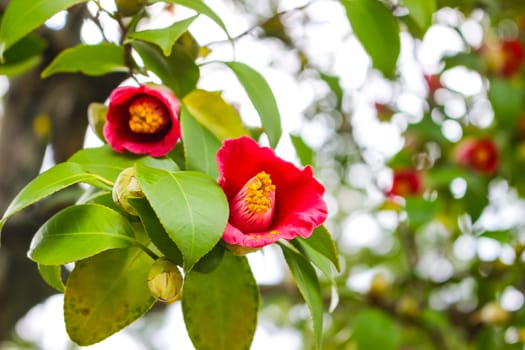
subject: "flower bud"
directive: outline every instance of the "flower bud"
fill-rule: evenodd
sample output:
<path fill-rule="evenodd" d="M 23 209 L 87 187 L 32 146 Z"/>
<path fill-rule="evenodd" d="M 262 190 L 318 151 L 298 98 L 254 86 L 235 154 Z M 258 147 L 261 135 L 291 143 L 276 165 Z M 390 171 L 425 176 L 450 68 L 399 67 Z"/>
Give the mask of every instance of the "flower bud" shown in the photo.
<path fill-rule="evenodd" d="M 151 267 L 148 276 L 148 287 L 152 295 L 161 301 L 170 303 L 180 299 L 182 293 L 183 277 L 177 265 L 166 258 L 162 257 L 155 261 Z"/>
<path fill-rule="evenodd" d="M 384 298 L 390 289 L 390 283 L 387 279 L 383 273 L 376 273 L 372 278 L 368 292 L 368 295 L 372 298 L 380 300 Z"/>
<path fill-rule="evenodd" d="M 500 305 L 494 302 L 490 302 L 483 306 L 483 308 L 477 313 L 476 317 L 479 322 L 491 325 L 503 325 L 507 324 L 511 316 L 509 312 L 501 307 Z"/>
<path fill-rule="evenodd" d="M 137 14 L 146 4 L 147 0 L 115 0 L 116 5 L 119 12 L 122 16 L 133 16 Z"/>
<path fill-rule="evenodd" d="M 132 205 L 128 201 L 129 198 L 140 198 L 144 196 L 141 187 L 136 178 L 135 173 L 135 167 L 130 167 L 123 170 L 118 176 L 114 184 L 112 194 L 113 201 L 119 206 L 123 209 L 130 214 L 137 216 L 139 214 Z"/>

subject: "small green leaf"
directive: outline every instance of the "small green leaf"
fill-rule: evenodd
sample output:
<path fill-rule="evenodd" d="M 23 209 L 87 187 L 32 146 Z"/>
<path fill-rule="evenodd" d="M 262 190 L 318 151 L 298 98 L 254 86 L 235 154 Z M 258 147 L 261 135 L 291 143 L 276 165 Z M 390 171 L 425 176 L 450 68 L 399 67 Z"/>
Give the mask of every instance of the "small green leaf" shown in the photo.
<path fill-rule="evenodd" d="M 436 9 L 436 4 L 435 0 L 403 0 L 404 5 L 408 8 L 409 14 L 414 20 L 419 27 L 423 32 L 429 28 L 432 23 L 432 17 Z"/>
<path fill-rule="evenodd" d="M 386 350 L 395 350 L 399 348 L 400 344 L 400 330 L 394 321 L 388 316 L 379 310 L 371 309 L 365 309 L 356 316 L 353 334 L 353 338 L 356 340 L 359 350 L 377 349 Z"/>
<path fill-rule="evenodd" d="M 195 63 L 190 53 L 182 46 L 178 44 L 173 45 L 171 55 L 166 57 L 156 45 L 151 44 L 137 40 L 132 42 L 133 47 L 141 57 L 146 68 L 154 73 L 161 79 L 162 83 L 171 89 L 179 98 L 183 98 L 184 96 L 195 88 L 200 76 L 200 71 L 198 67 Z"/>
<path fill-rule="evenodd" d="M 44 265 L 38 264 L 38 270 L 40 274 L 44 280 L 47 284 L 55 289 L 60 292 L 64 292 L 65 288 L 62 278 L 61 269 L 61 265 Z"/>
<path fill-rule="evenodd" d="M 47 41 L 36 35 L 28 35 L 19 41 L 6 51 L 4 55 L 4 62 L 0 66 L 0 75 L 5 75 L 9 77 L 12 77 L 22 73 L 38 64 L 42 61 L 42 56 L 41 54 L 47 46 Z"/>
<path fill-rule="evenodd" d="M 0 25 L 0 57 L 3 57 L 6 50 L 25 36 L 44 23 L 44 22 L 55 14 L 72 6 L 88 0 L 9 0 Z"/>
<path fill-rule="evenodd" d="M 166 57 L 171 55 L 172 48 L 175 43 L 183 33 L 187 31 L 189 27 L 198 16 L 194 16 L 175 23 L 168 27 L 160 29 L 146 30 L 132 33 L 128 34 L 128 38 L 136 39 L 152 43 L 160 47 Z"/>
<path fill-rule="evenodd" d="M 182 254 L 172 239 L 168 235 L 165 229 L 157 217 L 150 204 L 144 198 L 130 198 L 130 203 L 137 211 L 144 227 L 152 243 L 156 246 L 159 251 L 176 264 L 182 266 L 183 262 Z"/>
<path fill-rule="evenodd" d="M 178 170 L 178 167 L 174 161 L 167 157 L 161 158 L 155 158 L 147 156 L 140 156 L 129 153 L 118 153 L 112 150 L 109 145 L 105 145 L 95 148 L 89 148 L 83 149 L 74 154 L 68 161 L 80 164 L 85 171 L 96 174 L 110 181 L 115 181 L 122 170 L 132 166 L 136 163 L 140 163 L 152 167 L 173 171 Z"/>
<path fill-rule="evenodd" d="M 106 119 L 108 108 L 106 105 L 97 102 L 93 102 L 88 105 L 88 119 L 89 125 L 94 134 L 102 141 L 105 142 L 105 139 L 103 133 L 103 129 Z"/>
<path fill-rule="evenodd" d="M 313 267 L 303 256 L 282 244 L 281 247 L 286 261 L 298 288 L 306 302 L 310 311 L 313 321 L 313 327 L 316 340 L 316 347 L 318 350 L 322 349 L 323 312 L 323 302 L 318 277 Z"/>
<path fill-rule="evenodd" d="M 137 244 L 132 227 L 124 216 L 113 210 L 97 204 L 83 204 L 69 207 L 64 209 L 52 217 L 40 227 L 31 242 L 28 254 L 32 260 L 44 265 L 59 265 L 83 259 L 109 249 L 126 247 Z"/>
<path fill-rule="evenodd" d="M 270 87 L 261 74 L 246 64 L 238 62 L 222 62 L 226 65 L 234 72 L 237 78 L 245 90 L 252 103 L 259 115 L 263 128 L 269 139 L 271 147 L 276 148 L 282 133 L 281 118 L 276 100 Z"/>
<path fill-rule="evenodd" d="M 224 23 L 220 17 L 208 6 L 201 0 L 150 0 L 150 3 L 163 2 L 171 3 L 183 6 L 193 10 L 200 14 L 202 14 L 208 17 L 212 20 L 227 34 L 228 38 L 231 38 L 229 33 Z"/>
<path fill-rule="evenodd" d="M 87 75 L 98 76 L 113 72 L 126 72 L 128 69 L 125 63 L 125 54 L 123 46 L 105 43 L 95 45 L 80 45 L 63 50 L 46 68 L 41 74 L 42 78 L 46 78 L 57 73 L 71 73 L 80 72 Z"/>
<path fill-rule="evenodd" d="M 409 197 L 405 199 L 405 207 L 407 214 L 409 225 L 415 229 L 416 229 L 429 222 L 434 218 L 437 213 L 438 209 L 438 201 L 434 200 L 433 201 L 420 197 Z"/>
<path fill-rule="evenodd" d="M 329 232 L 323 224 L 314 230 L 311 236 L 305 239 L 300 237 L 295 238 L 304 245 L 317 252 L 331 261 L 331 262 L 338 271 L 340 271 L 340 263 L 338 254 L 336 246 Z"/>
<path fill-rule="evenodd" d="M 300 136 L 294 135 L 290 135 L 291 140 L 294 147 L 302 165 L 313 165 L 314 161 L 314 153 L 312 149 L 308 146 Z"/>
<path fill-rule="evenodd" d="M 400 52 L 400 40 L 398 24 L 395 18 L 389 9 L 387 9 L 383 3 L 377 0 L 341 0 L 354 33 L 370 57 L 374 67 L 383 73 L 385 77 L 392 78 L 394 74 L 398 57 Z"/>
<path fill-rule="evenodd" d="M 194 264 L 214 247 L 221 238 L 229 216 L 229 208 L 227 200 L 223 191 L 213 179 L 203 173 L 191 171 L 171 172 L 150 168 L 137 163 L 136 169 L 138 180 L 147 198 L 167 233 L 181 251 L 184 259 L 184 267 L 186 271 L 190 271 Z"/>
<path fill-rule="evenodd" d="M 201 171 L 216 179 L 218 176 L 218 172 L 215 157 L 217 151 L 221 145 L 218 139 L 203 126 L 197 122 L 193 116 L 189 113 L 186 107 L 183 107 L 181 114 L 181 123 L 182 135 L 184 142 L 184 151 L 185 155 L 186 169 Z"/>
<path fill-rule="evenodd" d="M 248 130 L 245 128 L 239 115 L 235 109 L 223 99 L 220 92 L 211 92 L 203 90 L 194 90 L 184 98 L 183 103 L 189 113 L 203 126 L 212 132 L 218 140 L 222 140 L 228 138 L 235 138 L 249 134 Z"/>
<path fill-rule="evenodd" d="M 150 293 L 146 283 L 149 270 L 153 260 L 139 248 L 127 248 L 107 251 L 93 257 L 78 262 L 68 278 L 66 290 L 64 296 L 64 315 L 67 332 L 73 341 L 82 346 L 91 345 L 104 339 L 122 329 L 146 313 L 155 304 L 155 299 Z"/>
<path fill-rule="evenodd" d="M 36 177 L 20 191 L 10 204 L 6 210 L 3 217 L 0 221 L 0 230 L 8 218 L 25 208 L 58 191 L 77 183 L 82 182 L 93 184 L 98 180 L 96 176 L 85 172 L 83 168 L 78 164 L 66 162 L 57 165 Z"/>
<path fill-rule="evenodd" d="M 188 333 L 196 349 L 231 350 L 242 350 L 249 349 L 256 328 L 259 303 L 259 294 L 256 282 L 246 258 L 235 256 L 226 251 L 218 267 L 208 273 L 203 273 L 192 271 L 186 276 L 182 301 L 183 314 Z"/>

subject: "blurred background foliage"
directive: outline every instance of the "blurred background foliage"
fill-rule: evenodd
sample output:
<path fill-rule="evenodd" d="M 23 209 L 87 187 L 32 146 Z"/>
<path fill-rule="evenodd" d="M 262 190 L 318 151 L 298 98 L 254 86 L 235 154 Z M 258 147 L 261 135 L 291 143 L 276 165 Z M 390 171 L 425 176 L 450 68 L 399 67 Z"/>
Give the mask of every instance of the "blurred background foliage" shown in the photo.
<path fill-rule="evenodd" d="M 525 337 L 525 294 L 524 261 L 525 235 L 525 178 L 522 170 L 525 163 L 525 64 L 525 3 L 520 1 L 376 0 L 309 1 L 286 8 L 280 0 L 224 0 L 223 5 L 249 29 L 235 35 L 237 56 L 264 65 L 272 75 L 284 75 L 297 90 L 289 95 L 301 98 L 300 122 L 288 127 L 291 134 L 289 142 L 301 163 L 314 165 L 316 173 L 326 186 L 330 212 L 329 228 L 338 243 L 343 270 L 336 275 L 337 295 L 330 287 L 332 281 L 325 280 L 326 304 L 332 311 L 325 314 L 324 349 L 524 349 Z M 72 138 L 70 129 L 81 135 L 86 127 L 83 116 L 87 102 L 103 102 L 110 90 L 122 80 L 122 76 L 95 78 L 59 76 L 42 82 L 37 73 L 46 65 L 40 62 L 13 75 L 6 88 L 0 138 L 1 211 L 13 195 L 39 171 L 46 146 L 51 143 L 56 161 L 61 161 L 82 145 L 83 136 Z M 4 348 L 22 348 L 29 340 L 19 326 L 13 333 L 14 322 L 53 292 L 42 285 L 30 262 L 24 263 L 28 239 L 42 220 L 75 195 L 56 198 L 6 228 L 5 242 L 0 253 L 0 338 L 5 340 Z M 287 275 L 261 286 L 263 305 L 259 321 L 269 339 L 284 330 L 298 349 L 311 349 L 314 341 L 307 310 Z M 81 27 L 99 18 L 81 6 L 70 9 L 66 26 L 61 29 L 39 28 L 46 43 L 42 60 L 47 63 L 64 47 L 81 41 Z M 129 331 L 143 348 L 163 348 L 162 341 L 151 342 L 167 318 L 160 309 Z M 208 54 L 221 53 L 227 42 L 200 43 L 197 35 L 182 44 Z M 282 90 L 273 91 L 281 103 L 295 101 Z M 227 90 L 224 95 L 233 103 L 243 100 Z M 264 52 L 264 61 L 258 57 L 253 52 Z M 28 46 L 36 51 L 40 44 L 32 43 Z M 164 10 L 177 12 L 177 5 Z M 62 106 L 57 112 L 56 97 Z M 51 85 L 58 91 L 47 92 Z"/>

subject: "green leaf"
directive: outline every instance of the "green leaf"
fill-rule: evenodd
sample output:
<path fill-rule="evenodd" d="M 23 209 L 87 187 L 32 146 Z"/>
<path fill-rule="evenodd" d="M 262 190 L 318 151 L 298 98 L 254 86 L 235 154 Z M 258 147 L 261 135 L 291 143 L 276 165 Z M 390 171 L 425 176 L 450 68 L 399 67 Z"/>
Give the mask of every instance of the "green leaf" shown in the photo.
<path fill-rule="evenodd" d="M 186 169 L 193 170 L 197 170 L 206 173 L 212 178 L 218 178 L 218 172 L 215 157 L 217 151 L 221 145 L 218 139 L 203 126 L 197 122 L 193 116 L 189 113 L 186 107 L 183 107 L 181 114 L 181 123 L 182 135 L 184 142 L 184 151 L 185 155 Z"/>
<path fill-rule="evenodd" d="M 178 44 L 173 45 L 171 55 L 166 57 L 160 49 L 155 45 L 140 41 L 133 41 L 132 44 L 133 47 L 141 57 L 146 68 L 154 73 L 161 79 L 162 83 L 171 89 L 179 98 L 183 98 L 184 96 L 195 88 L 200 76 L 200 71 L 198 67 L 195 63 L 190 53 L 182 46 Z"/>
<path fill-rule="evenodd" d="M 189 113 L 203 126 L 209 130 L 219 141 L 228 138 L 235 138 L 249 134 L 248 130 L 245 128 L 239 115 L 232 105 L 228 104 L 222 97 L 220 92 L 211 92 L 203 90 L 194 90 L 184 98 L 183 103 Z"/>
<path fill-rule="evenodd" d="M 313 321 L 313 327 L 316 340 L 316 347 L 318 350 L 322 349 L 323 312 L 323 301 L 321 293 L 319 281 L 316 272 L 312 266 L 303 256 L 291 249 L 281 244 L 281 246 L 285 259 L 299 290 L 306 302 L 310 311 Z"/>
<path fill-rule="evenodd" d="M 436 4 L 435 0 L 403 0 L 404 5 L 408 8 L 409 14 L 420 28 L 424 32 L 429 28 L 432 23 L 432 18 L 433 14 L 436 10 Z"/>
<path fill-rule="evenodd" d="M 38 270 L 40 274 L 44 280 L 47 284 L 55 289 L 60 292 L 65 292 L 65 287 L 62 279 L 61 270 L 61 265 L 44 265 L 38 264 Z"/>
<path fill-rule="evenodd" d="M 7 208 L 0 223 L 0 231 L 6 220 L 23 209 L 60 190 L 77 183 L 82 182 L 93 184 L 98 180 L 97 176 L 86 173 L 82 167 L 78 164 L 66 162 L 57 165 L 36 177 L 20 191 Z"/>
<path fill-rule="evenodd" d="M 165 229 L 157 217 L 149 202 L 142 198 L 130 198 L 129 200 L 131 205 L 136 209 L 143 225 L 148 235 L 153 243 L 162 254 L 178 265 L 182 266 L 183 262 L 182 253 L 171 238 L 168 235 Z"/>
<path fill-rule="evenodd" d="M 290 135 L 291 140 L 297 154 L 302 165 L 313 165 L 314 161 L 314 153 L 312 149 L 308 146 L 300 136 L 296 135 Z"/>
<path fill-rule="evenodd" d="M 86 0 L 9 0 L 0 25 L 0 57 L 3 57 L 6 50 L 25 36 L 44 23 L 48 19 L 57 13 L 79 3 L 86 2 Z"/>
<path fill-rule="evenodd" d="M 4 55 L 4 60 L 3 64 L 0 64 L 0 75 L 5 75 L 9 77 L 12 77 L 22 73 L 38 64 L 42 61 L 42 56 L 41 54 L 47 46 L 47 42 L 43 39 L 36 35 L 28 35 L 19 41 L 6 51 Z"/>
<path fill-rule="evenodd" d="M 281 118 L 276 100 L 270 87 L 261 74 L 246 64 L 238 62 L 223 62 L 234 72 L 237 78 L 245 90 L 252 103 L 259 115 L 263 128 L 269 139 L 271 147 L 276 148 L 282 133 Z"/>
<path fill-rule="evenodd" d="M 160 2 L 177 4 L 186 7 L 195 11 L 200 14 L 202 14 L 208 17 L 212 20 L 227 34 L 228 38 L 231 38 L 229 33 L 224 23 L 220 17 L 208 6 L 201 0 L 151 0 L 150 3 Z"/>
<path fill-rule="evenodd" d="M 400 330 L 394 321 L 388 316 L 379 310 L 371 309 L 366 309 L 355 316 L 355 322 L 353 336 L 357 343 L 359 350 L 377 349 L 386 350 L 395 350 L 399 348 L 400 344 Z"/>
<path fill-rule="evenodd" d="M 152 43 L 160 47 L 162 50 L 165 56 L 170 56 L 172 51 L 172 47 L 182 34 L 187 31 L 189 27 L 198 16 L 194 16 L 175 23 L 168 27 L 160 29 L 147 30 L 128 34 L 128 38 L 136 39 Z"/>
<path fill-rule="evenodd" d="M 227 200 L 223 191 L 213 179 L 203 173 L 191 171 L 170 172 L 151 168 L 138 164 L 136 167 L 138 180 L 147 198 L 167 233 L 181 251 L 184 259 L 184 267 L 186 271 L 190 270 L 196 262 L 213 248 L 221 238 L 229 216 L 229 208 Z"/>
<path fill-rule="evenodd" d="M 174 161 L 167 157 L 161 158 L 156 158 L 145 156 L 134 155 L 130 153 L 118 153 L 112 150 L 108 144 L 97 148 L 89 148 L 83 149 L 74 154 L 68 161 L 80 164 L 85 171 L 96 174 L 110 181 L 115 181 L 120 172 L 126 168 L 133 166 L 137 162 L 151 167 L 173 171 L 178 170 L 178 167 Z"/>
<path fill-rule="evenodd" d="M 438 201 L 435 200 L 431 201 L 421 197 L 409 197 L 404 199 L 406 202 L 405 207 L 407 214 L 408 219 L 410 226 L 416 229 L 423 225 L 428 223 L 434 218 L 437 213 L 438 209 Z"/>
<path fill-rule="evenodd" d="M 87 75 L 98 76 L 113 72 L 127 72 L 128 68 L 125 63 L 125 54 L 123 46 L 113 44 L 103 43 L 96 45 L 80 45 L 63 50 L 46 68 L 41 74 L 42 78 L 46 78 L 57 73 L 71 73 L 80 72 Z"/>
<path fill-rule="evenodd" d="M 383 73 L 384 77 L 392 78 L 394 75 L 397 61 L 400 51 L 400 40 L 398 24 L 395 18 L 389 9 L 387 9 L 383 3 L 377 0 L 341 0 L 354 33 L 371 59 L 374 67 Z"/>
<path fill-rule="evenodd" d="M 492 105 L 494 112 L 495 120 L 503 126 L 514 128 L 516 124 L 516 120 L 520 116 L 523 109 L 523 90 L 519 87 L 514 85 L 511 81 L 500 79 L 494 79 L 489 82 L 488 97 Z"/>
<path fill-rule="evenodd" d="M 150 267 L 153 262 L 151 258 L 141 250 L 137 248 L 127 248 L 107 251 L 93 257 L 78 262 L 68 278 L 64 299 L 64 315 L 67 332 L 73 341 L 82 346 L 91 345 L 104 339 L 125 327 L 140 317 L 150 309 L 155 302 L 155 298 L 150 293 L 146 282 Z"/>
<path fill-rule="evenodd" d="M 42 225 L 33 238 L 31 242 L 28 254 L 32 260 L 44 265 L 59 265 L 83 259 L 109 249 L 126 247 L 137 244 L 132 227 L 124 216 L 113 210 L 97 204 L 82 204 L 66 208 L 55 215 Z"/>
<path fill-rule="evenodd" d="M 219 266 L 209 273 L 201 273 L 193 271 L 186 276 L 182 301 L 183 314 L 188 333 L 196 349 L 231 350 L 242 350 L 249 349 L 256 328 L 259 303 L 259 295 L 257 285 L 246 258 L 234 256 L 230 252 L 225 252 Z"/>
<path fill-rule="evenodd" d="M 512 240 L 515 236 L 511 230 L 496 230 L 494 231 L 486 231 L 480 234 L 479 236 L 493 239 L 501 243 L 506 244 L 511 244 Z"/>
<path fill-rule="evenodd" d="M 340 272 L 340 264 L 339 257 L 335 243 L 332 237 L 329 232 L 323 224 L 314 230 L 311 236 L 305 239 L 300 237 L 295 238 L 303 245 L 307 247 L 308 251 L 312 250 L 320 254 L 328 259 L 334 266 Z"/>

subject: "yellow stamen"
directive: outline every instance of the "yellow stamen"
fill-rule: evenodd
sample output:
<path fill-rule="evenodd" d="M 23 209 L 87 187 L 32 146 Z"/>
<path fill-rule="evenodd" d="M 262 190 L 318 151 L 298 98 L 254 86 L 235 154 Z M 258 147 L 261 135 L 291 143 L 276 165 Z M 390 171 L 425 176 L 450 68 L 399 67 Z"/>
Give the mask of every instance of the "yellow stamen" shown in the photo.
<path fill-rule="evenodd" d="M 264 213 L 271 208 L 272 204 L 270 193 L 275 191 L 275 185 L 273 185 L 271 180 L 270 175 L 263 171 L 260 172 L 253 178 L 247 183 L 246 195 L 244 199 L 245 202 L 249 211 L 253 213 L 258 214 Z"/>
<path fill-rule="evenodd" d="M 162 103 L 153 97 L 147 96 L 142 96 L 134 100 L 131 104 L 128 109 L 130 116 L 128 123 L 131 131 L 135 133 L 152 134 L 159 132 L 169 123 L 169 117 L 168 112 Z"/>

